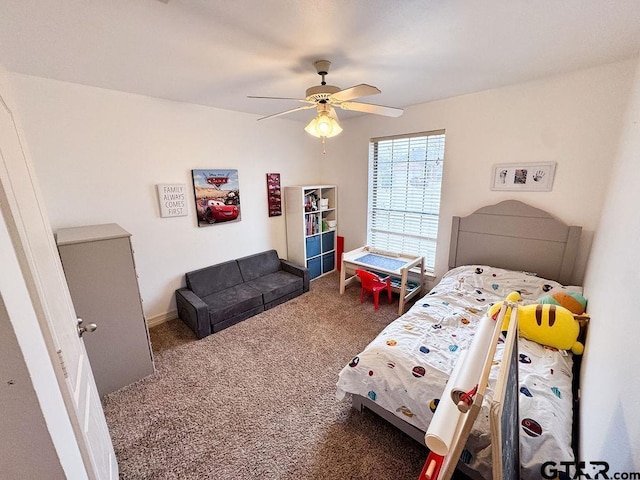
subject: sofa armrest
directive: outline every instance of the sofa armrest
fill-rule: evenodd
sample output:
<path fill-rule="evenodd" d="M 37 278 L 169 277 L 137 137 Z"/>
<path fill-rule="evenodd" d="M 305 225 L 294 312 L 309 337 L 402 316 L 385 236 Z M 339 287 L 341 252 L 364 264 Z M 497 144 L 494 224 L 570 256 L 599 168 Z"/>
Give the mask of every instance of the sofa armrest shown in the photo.
<path fill-rule="evenodd" d="M 308 268 L 300 266 L 289 261 L 288 260 L 280 259 L 281 266 L 282 270 L 283 270 L 303 278 L 303 292 L 308 292 L 310 283 L 310 272 Z"/>
<path fill-rule="evenodd" d="M 188 288 L 176 289 L 176 304 L 179 317 L 191 328 L 199 339 L 206 337 L 212 333 L 211 328 L 207 304 Z"/>

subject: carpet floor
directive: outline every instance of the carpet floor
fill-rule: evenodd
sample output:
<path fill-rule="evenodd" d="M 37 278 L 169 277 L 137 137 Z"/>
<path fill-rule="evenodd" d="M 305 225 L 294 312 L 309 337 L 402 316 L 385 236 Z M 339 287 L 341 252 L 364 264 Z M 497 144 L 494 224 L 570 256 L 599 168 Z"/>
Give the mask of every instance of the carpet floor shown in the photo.
<path fill-rule="evenodd" d="M 180 320 L 172 320 L 150 330 L 156 369 L 155 374 L 104 397 L 103 405 L 118 461 L 121 479 L 208 479 L 231 480 L 258 479 L 363 479 L 390 480 L 417 479 L 427 455 L 426 449 L 370 412 L 360 413 L 352 410 L 350 401 L 336 401 L 335 388 L 339 370 L 397 316 L 397 297 L 392 305 L 382 302 L 379 312 L 374 310 L 371 298 L 360 305 L 359 288 L 352 286 L 340 297 L 338 274 L 332 274 L 312 281 L 310 292 L 199 341 Z"/>

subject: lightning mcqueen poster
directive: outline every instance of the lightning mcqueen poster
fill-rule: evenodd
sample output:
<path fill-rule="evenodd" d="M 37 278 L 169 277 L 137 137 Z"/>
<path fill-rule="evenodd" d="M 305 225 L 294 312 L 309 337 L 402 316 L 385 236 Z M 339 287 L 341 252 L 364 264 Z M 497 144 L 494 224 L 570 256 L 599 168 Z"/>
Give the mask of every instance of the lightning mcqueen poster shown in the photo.
<path fill-rule="evenodd" d="M 240 200 L 238 176 L 238 170 L 215 170 L 193 169 L 192 173 L 197 216 L 199 226 L 207 226 L 227 222 L 240 221 Z"/>

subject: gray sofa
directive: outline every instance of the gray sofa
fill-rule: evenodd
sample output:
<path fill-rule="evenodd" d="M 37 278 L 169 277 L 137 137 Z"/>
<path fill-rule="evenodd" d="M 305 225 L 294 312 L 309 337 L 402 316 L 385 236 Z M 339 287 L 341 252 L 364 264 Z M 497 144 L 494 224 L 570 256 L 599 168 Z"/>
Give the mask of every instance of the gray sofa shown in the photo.
<path fill-rule="evenodd" d="M 179 317 L 192 329 L 198 338 L 203 338 L 308 291 L 310 278 L 310 274 L 308 269 L 279 258 L 275 249 L 229 261 L 186 273 L 186 288 L 176 289 L 176 302 Z"/>

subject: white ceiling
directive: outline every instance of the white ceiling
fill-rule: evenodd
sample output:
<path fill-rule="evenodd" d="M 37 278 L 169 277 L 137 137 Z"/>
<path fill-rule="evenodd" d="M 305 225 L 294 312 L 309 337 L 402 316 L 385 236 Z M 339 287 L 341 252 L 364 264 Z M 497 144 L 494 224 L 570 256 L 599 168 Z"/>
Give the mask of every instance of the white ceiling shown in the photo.
<path fill-rule="evenodd" d="M 365 102 L 401 107 L 511 84 L 636 56 L 640 48 L 640 0 L 168 0 L 88 0 L 0 0 L 0 64 L 10 71 L 139 94 L 265 115 L 300 106 L 291 101 L 247 99 L 247 95 L 290 97 L 303 97 L 306 88 L 320 83 L 312 61 L 325 58 L 333 62 L 327 82 L 344 88 L 364 82 L 381 88 L 382 94 L 361 99 Z M 287 118 L 300 119 L 310 116 L 305 111 Z"/>

